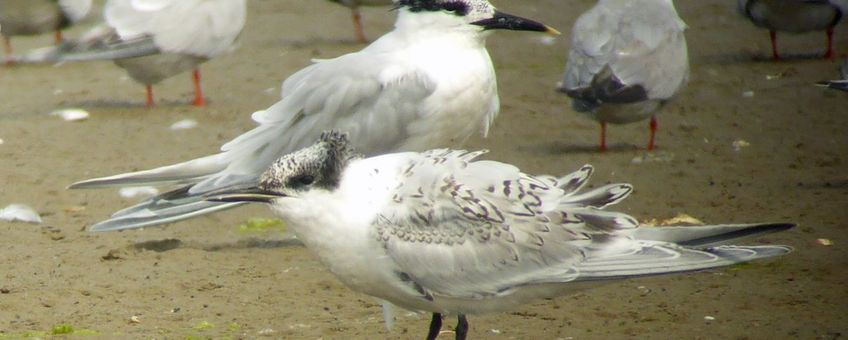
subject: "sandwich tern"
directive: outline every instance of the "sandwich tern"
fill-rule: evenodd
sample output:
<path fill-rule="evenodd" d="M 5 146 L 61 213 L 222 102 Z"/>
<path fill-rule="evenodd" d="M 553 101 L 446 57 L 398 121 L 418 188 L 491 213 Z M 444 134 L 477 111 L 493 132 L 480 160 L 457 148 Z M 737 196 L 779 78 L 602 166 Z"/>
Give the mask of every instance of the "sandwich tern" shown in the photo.
<path fill-rule="evenodd" d="M 581 192 L 592 172 L 591 165 L 560 178 L 524 174 L 515 166 L 499 162 L 473 159 L 483 153 L 444 149 L 388 154 L 364 159 L 357 154 L 344 134 L 328 131 L 313 145 L 279 158 L 253 186 L 212 194 L 208 199 L 223 202 L 260 202 L 270 204 L 275 213 L 288 222 L 296 236 L 348 287 L 408 309 L 433 312 L 428 339 L 435 339 L 441 327 L 442 314 L 457 315 L 456 339 L 465 339 L 468 328 L 466 314 L 506 311 L 530 301 L 563 295 L 607 281 L 645 276 L 697 271 L 787 254 L 792 248 L 778 245 L 748 246 L 727 245 L 732 239 L 789 229 L 794 225 L 785 223 L 720 225 L 689 227 L 640 227 L 632 216 L 603 209 L 624 199 L 633 190 L 629 184 L 611 184 Z"/>
<path fill-rule="evenodd" d="M 312 144 L 314 137 L 322 131 L 336 129 L 349 133 L 358 150 L 370 156 L 395 151 L 421 151 L 432 148 L 459 145 L 478 130 L 485 136 L 500 108 L 495 73 L 485 45 L 485 38 L 491 30 L 502 29 L 559 33 L 540 23 L 499 11 L 486 0 L 400 0 L 396 3 L 398 15 L 395 29 L 360 51 L 332 59 L 319 61 L 293 74 L 283 83 L 281 100 L 266 110 L 255 112 L 252 117 L 259 125 L 222 146 L 220 153 L 165 167 L 73 183 L 69 188 L 92 188 L 113 186 L 162 185 L 183 185 L 179 188 L 115 213 L 110 219 L 91 226 L 92 231 L 120 230 L 168 223 L 237 206 L 240 202 L 228 203 L 204 201 L 203 194 L 235 186 L 251 184 L 280 156 Z"/>
<path fill-rule="evenodd" d="M 571 98 L 572 109 L 587 115 L 600 123 L 601 130 L 599 150 L 604 151 L 606 147 L 606 133 L 607 123 L 624 124 L 643 120 L 650 117 L 650 137 L 647 149 L 653 151 L 657 126 L 656 115 L 663 105 L 683 88 L 688 78 L 689 68 L 686 41 L 684 35 L 685 23 L 679 18 L 671 0 L 600 0 L 596 5 L 578 18 L 572 31 L 572 40 L 565 73 L 558 89 Z"/>
<path fill-rule="evenodd" d="M 738 11 L 759 27 L 768 28 L 770 35 L 773 59 L 779 60 L 780 56 L 777 44 L 777 32 L 799 33 L 825 30 L 827 37 L 827 48 L 823 58 L 832 58 L 834 54 L 832 45 L 834 28 L 842 19 L 843 15 L 848 14 L 848 0 L 738 0 Z"/>

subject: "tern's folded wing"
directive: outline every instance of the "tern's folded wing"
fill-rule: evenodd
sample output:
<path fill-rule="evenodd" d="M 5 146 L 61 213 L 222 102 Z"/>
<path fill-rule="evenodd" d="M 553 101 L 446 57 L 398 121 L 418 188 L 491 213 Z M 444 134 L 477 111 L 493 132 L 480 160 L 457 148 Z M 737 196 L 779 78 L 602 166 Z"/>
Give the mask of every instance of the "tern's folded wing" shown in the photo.
<path fill-rule="evenodd" d="M 388 254 L 398 266 L 397 270 L 427 294 L 453 297 L 474 298 L 507 293 L 514 288 L 536 283 L 563 282 L 577 279 L 580 273 L 574 268 L 593 251 L 591 246 L 612 240 L 619 231 L 635 227 L 636 221 L 624 214 L 602 211 L 597 208 L 617 202 L 631 192 L 629 185 L 610 185 L 574 196 L 560 189 L 574 187 L 575 179 L 585 178 L 588 171 L 581 169 L 578 176 L 566 176 L 560 181 L 552 181 L 550 177 L 535 178 L 522 173 L 511 165 L 489 161 L 469 162 L 477 154 L 442 150 L 429 153 L 419 161 L 411 163 L 403 175 L 405 180 L 392 197 L 394 201 L 375 221 L 375 228 Z"/>
<path fill-rule="evenodd" d="M 325 131 L 332 129 L 347 132 L 357 151 L 367 155 L 397 151 L 408 137 L 407 128 L 425 114 L 421 104 L 435 89 L 433 82 L 414 68 L 404 69 L 392 77 L 386 78 L 383 72 L 386 59 L 360 54 L 351 54 L 333 60 L 323 61 L 306 68 L 289 78 L 284 84 L 283 99 L 268 109 L 254 113 L 253 118 L 259 126 L 227 143 L 222 148 L 223 153 L 219 155 L 227 165 L 226 169 L 194 187 L 191 192 L 199 192 L 226 187 L 232 184 L 253 181 L 280 156 L 310 145 L 316 136 Z"/>

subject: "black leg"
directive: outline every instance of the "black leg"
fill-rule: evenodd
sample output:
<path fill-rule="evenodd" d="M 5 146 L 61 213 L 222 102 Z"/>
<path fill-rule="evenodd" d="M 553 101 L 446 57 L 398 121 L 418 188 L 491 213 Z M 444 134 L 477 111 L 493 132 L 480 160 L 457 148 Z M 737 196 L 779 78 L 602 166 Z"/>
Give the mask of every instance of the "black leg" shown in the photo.
<path fill-rule="evenodd" d="M 457 325 L 455 329 L 456 336 L 455 339 L 458 340 L 465 340 L 467 335 L 468 329 L 468 323 L 464 314 L 459 314 L 458 317 L 458 321 Z"/>
<path fill-rule="evenodd" d="M 438 337 L 442 324 L 442 315 L 438 313 L 433 313 L 428 334 L 427 340 L 434 340 Z"/>

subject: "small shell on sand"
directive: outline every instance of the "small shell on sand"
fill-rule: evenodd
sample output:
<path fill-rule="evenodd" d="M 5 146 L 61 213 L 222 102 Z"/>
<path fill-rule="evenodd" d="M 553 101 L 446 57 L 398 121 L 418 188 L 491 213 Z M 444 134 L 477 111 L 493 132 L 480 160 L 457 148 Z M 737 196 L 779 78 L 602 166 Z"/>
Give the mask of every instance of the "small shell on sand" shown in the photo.
<path fill-rule="evenodd" d="M 57 110 L 50 112 L 50 116 L 57 116 L 61 117 L 64 121 L 80 121 L 89 118 L 90 114 L 86 111 L 82 109 L 74 108 L 63 109 Z"/>
<path fill-rule="evenodd" d="M 43 222 L 40 216 L 35 210 L 28 206 L 23 204 L 11 204 L 6 207 L 0 210 L 0 220 L 3 220 L 11 222 L 14 221 L 20 221 L 39 224 Z"/>
<path fill-rule="evenodd" d="M 177 122 L 171 125 L 170 128 L 172 130 L 183 130 L 195 128 L 198 124 L 199 123 L 195 120 L 189 119 L 185 119 Z"/>

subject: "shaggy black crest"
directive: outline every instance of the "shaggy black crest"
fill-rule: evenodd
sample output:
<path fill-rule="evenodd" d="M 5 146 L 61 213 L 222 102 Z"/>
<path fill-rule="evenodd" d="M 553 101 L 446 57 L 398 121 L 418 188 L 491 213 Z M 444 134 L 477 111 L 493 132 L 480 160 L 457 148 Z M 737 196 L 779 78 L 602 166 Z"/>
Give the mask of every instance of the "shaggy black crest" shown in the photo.
<path fill-rule="evenodd" d="M 458 0 L 443 1 L 435 0 L 399 0 L 397 3 L 397 8 L 404 7 L 408 8 L 411 12 L 419 12 L 428 11 L 432 12 L 439 11 L 444 11 L 453 13 L 458 16 L 464 16 L 468 14 L 470 10 L 469 6 L 466 2 Z"/>

